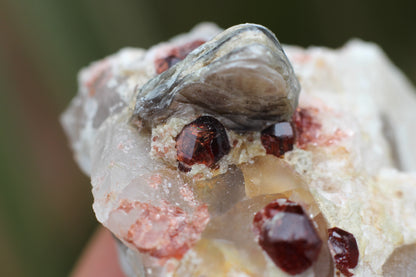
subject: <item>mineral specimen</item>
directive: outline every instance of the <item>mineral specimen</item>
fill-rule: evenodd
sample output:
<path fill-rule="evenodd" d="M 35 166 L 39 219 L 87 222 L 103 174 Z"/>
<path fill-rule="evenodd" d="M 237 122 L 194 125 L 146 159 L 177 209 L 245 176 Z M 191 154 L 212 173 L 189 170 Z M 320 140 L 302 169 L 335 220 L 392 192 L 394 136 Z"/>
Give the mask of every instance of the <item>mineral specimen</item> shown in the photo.
<path fill-rule="evenodd" d="M 414 127 L 416 100 L 412 86 L 388 60 L 376 45 L 355 40 L 338 50 L 316 47 L 307 49 L 291 46 L 281 46 L 272 32 L 262 26 L 251 24 L 238 25 L 224 31 L 212 24 L 201 24 L 191 31 L 148 49 L 125 49 L 82 70 L 79 76 L 79 92 L 61 119 L 79 165 L 91 178 L 94 201 L 93 208 L 99 221 L 119 239 L 120 264 L 128 276 L 286 276 L 293 274 L 300 276 L 414 276 L 416 265 L 416 173 L 416 131 Z M 269 209 L 278 203 L 280 207 L 293 206 L 295 210 Z M 282 256 L 281 244 L 285 253 L 296 247 L 293 253 Z M 273 211 L 273 215 L 265 216 L 266 210 Z M 351 236 L 355 238 L 357 249 L 353 246 Z"/>
<path fill-rule="evenodd" d="M 333 257 L 335 261 L 336 267 L 346 276 L 350 276 L 354 275 L 349 272 L 349 268 L 354 268 L 358 262 L 359 255 L 357 243 L 353 235 L 352 234 L 341 229 L 336 227 L 335 227 L 328 230 L 329 239 L 328 240 L 330 250 Z"/>
<path fill-rule="evenodd" d="M 147 82 L 144 86 L 138 88 L 138 93 L 134 116 L 138 118 L 142 124 L 149 128 L 165 122 L 170 117 L 178 117 L 191 116 L 197 113 L 209 113 L 216 117 L 228 128 L 244 131 L 251 130 L 260 130 L 267 126 L 282 120 L 290 120 L 294 110 L 297 105 L 300 87 L 292 68 L 276 37 L 267 29 L 260 25 L 246 24 L 230 28 L 211 39 L 190 53 L 182 62 L 178 63 L 169 70 Z"/>

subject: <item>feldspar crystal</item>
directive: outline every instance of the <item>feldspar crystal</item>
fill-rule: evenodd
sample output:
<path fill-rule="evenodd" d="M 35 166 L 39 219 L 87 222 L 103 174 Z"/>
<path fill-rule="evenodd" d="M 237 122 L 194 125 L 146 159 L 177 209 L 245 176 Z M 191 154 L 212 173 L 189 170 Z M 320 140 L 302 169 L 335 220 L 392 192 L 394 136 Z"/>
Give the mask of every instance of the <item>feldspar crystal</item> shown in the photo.
<path fill-rule="evenodd" d="M 359 276 L 413 276 L 416 266 L 416 172 L 416 121 L 414 89 L 376 45 L 355 40 L 338 50 L 316 47 L 307 49 L 291 46 L 281 46 L 272 32 L 265 27 L 253 24 L 238 25 L 224 31 L 212 24 L 201 24 L 191 31 L 146 50 L 127 48 L 82 70 L 79 76 L 79 92 L 61 119 L 71 143 L 75 157 L 83 171 L 91 176 L 94 210 L 98 220 L 114 234 L 119 244 L 120 263 L 127 276 L 286 276 L 336 276 L 340 274 Z M 285 251 L 301 246 L 282 258 L 281 245 Z M 278 212 L 264 217 L 266 210 Z M 286 210 L 285 206 L 294 206 L 294 210 Z"/>

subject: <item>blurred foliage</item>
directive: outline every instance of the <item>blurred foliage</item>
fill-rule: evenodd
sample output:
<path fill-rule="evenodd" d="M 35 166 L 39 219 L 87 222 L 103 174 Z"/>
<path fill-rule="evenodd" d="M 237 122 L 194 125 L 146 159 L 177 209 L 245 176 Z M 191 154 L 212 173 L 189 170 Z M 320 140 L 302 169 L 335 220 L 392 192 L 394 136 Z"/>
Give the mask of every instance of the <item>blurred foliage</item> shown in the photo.
<path fill-rule="evenodd" d="M 214 21 L 224 28 L 238 23 L 251 22 L 262 24 L 274 31 L 282 42 L 304 46 L 317 45 L 338 47 L 354 36 L 380 44 L 389 56 L 412 80 L 416 81 L 416 38 L 414 31 L 416 21 L 414 1 L 332 1 L 328 0 L 260 1 L 223 1 L 215 0 L 203 2 L 192 1 L 96 0 L 74 0 L 70 1 L 48 0 L 1 0 L 0 5 L 0 195 L 0 276 L 67 276 L 89 235 L 96 225 L 91 206 L 92 201 L 88 179 L 76 167 L 58 122 L 58 117 L 77 90 L 76 75 L 80 68 L 125 46 L 147 47 L 181 32 L 185 32 L 200 21 Z"/>

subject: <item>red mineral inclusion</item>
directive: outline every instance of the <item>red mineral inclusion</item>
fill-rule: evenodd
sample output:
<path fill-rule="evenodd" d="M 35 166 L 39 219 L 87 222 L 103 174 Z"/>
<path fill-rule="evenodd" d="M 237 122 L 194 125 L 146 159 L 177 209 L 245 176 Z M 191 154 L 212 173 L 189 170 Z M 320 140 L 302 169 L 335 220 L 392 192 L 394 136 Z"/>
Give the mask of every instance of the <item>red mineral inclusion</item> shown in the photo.
<path fill-rule="evenodd" d="M 288 151 L 293 150 L 293 145 L 295 141 L 295 137 L 293 128 L 290 122 L 280 122 L 267 128 L 261 132 L 261 140 L 267 154 L 271 154 L 279 157 L 283 155 Z"/>
<path fill-rule="evenodd" d="M 230 151 L 230 145 L 224 126 L 216 119 L 209 116 L 202 116 L 184 127 L 177 137 L 176 142 L 177 158 L 179 162 L 179 169 L 183 171 L 188 171 L 190 170 L 189 166 L 196 164 L 204 164 L 211 168 L 215 167 L 215 164 L 225 155 Z"/>
<path fill-rule="evenodd" d="M 172 258 L 181 259 L 186 252 L 199 240 L 203 231 L 209 220 L 208 208 L 205 204 L 195 207 L 193 214 L 189 214 L 179 207 L 166 201 L 157 206 L 147 203 L 137 201 L 133 202 L 126 200 L 120 205 L 119 209 L 128 213 L 132 210 L 139 212 L 137 219 L 130 227 L 127 233 L 124 237 L 125 240 L 135 246 L 140 252 L 149 254 L 153 257 L 160 259 L 167 259 Z"/>
<path fill-rule="evenodd" d="M 346 231 L 336 227 L 335 227 L 328 230 L 328 245 L 336 265 L 336 268 L 343 274 L 349 277 L 354 275 L 348 270 L 357 266 L 359 255 L 358 246 L 355 237 L 350 233 Z"/>
<path fill-rule="evenodd" d="M 292 275 L 299 274 L 307 270 L 318 257 L 322 245 L 322 241 L 319 236 L 313 224 L 301 206 L 298 204 L 286 199 L 277 199 L 269 204 L 255 215 L 253 222 L 255 232 L 258 236 L 258 242 L 263 249 L 280 269 Z"/>
<path fill-rule="evenodd" d="M 157 74 L 159 74 L 165 71 L 174 65 L 178 62 L 184 59 L 190 52 L 204 43 L 206 42 L 202 40 L 196 40 L 191 42 L 190 42 L 178 47 L 172 49 L 162 57 L 155 60 L 155 65 Z"/>
<path fill-rule="evenodd" d="M 339 116 L 335 113 L 321 110 L 315 107 L 303 107 L 297 109 L 294 114 L 293 119 L 293 125 L 295 129 L 296 141 L 296 146 L 302 149 L 306 149 L 310 146 L 322 146 L 327 147 L 336 144 L 345 138 L 349 137 L 350 135 L 344 131 L 343 131 L 341 126 L 337 128 L 330 133 L 327 133 L 322 130 L 322 126 L 318 118 L 323 115 L 327 116 Z"/>
<path fill-rule="evenodd" d="M 319 136 L 319 132 L 321 128 L 321 124 L 317 122 L 314 116 L 319 110 L 312 108 L 298 108 L 295 113 L 293 117 L 294 125 L 296 129 L 297 146 L 303 149 L 305 149 L 309 143 L 316 142 Z"/>

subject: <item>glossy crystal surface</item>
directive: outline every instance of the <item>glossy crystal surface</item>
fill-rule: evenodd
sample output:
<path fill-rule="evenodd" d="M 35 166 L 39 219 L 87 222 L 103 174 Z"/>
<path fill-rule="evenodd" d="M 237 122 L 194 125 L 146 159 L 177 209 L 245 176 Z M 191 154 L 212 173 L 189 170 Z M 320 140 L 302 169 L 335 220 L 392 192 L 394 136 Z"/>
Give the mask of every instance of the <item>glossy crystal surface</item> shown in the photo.
<path fill-rule="evenodd" d="M 176 142 L 177 158 L 182 168 L 186 168 L 186 166 L 190 166 L 196 163 L 205 165 L 208 167 L 212 167 L 225 155 L 230 151 L 230 146 L 225 128 L 223 126 L 217 119 L 209 116 L 201 116 L 184 127 L 177 137 Z"/>
<path fill-rule="evenodd" d="M 348 270 L 356 267 L 358 262 L 359 256 L 359 252 L 357 243 L 354 235 L 348 232 L 337 227 L 334 227 L 328 230 L 328 240 L 329 248 L 336 265 L 337 269 L 341 271 L 342 274 L 349 277 L 354 275 Z"/>
<path fill-rule="evenodd" d="M 255 215 L 253 222 L 255 232 L 258 234 L 258 241 L 261 246 L 279 268 L 292 275 L 299 274 L 311 267 L 313 262 L 317 260 L 322 246 L 322 242 L 311 220 L 300 205 L 285 199 L 279 199 L 270 203 Z"/>
<path fill-rule="evenodd" d="M 261 137 L 262 143 L 265 149 L 267 154 L 271 154 L 279 157 L 283 155 L 288 151 L 292 150 L 295 142 L 295 135 L 293 127 L 290 122 L 279 122 L 267 128 L 261 132 Z"/>

